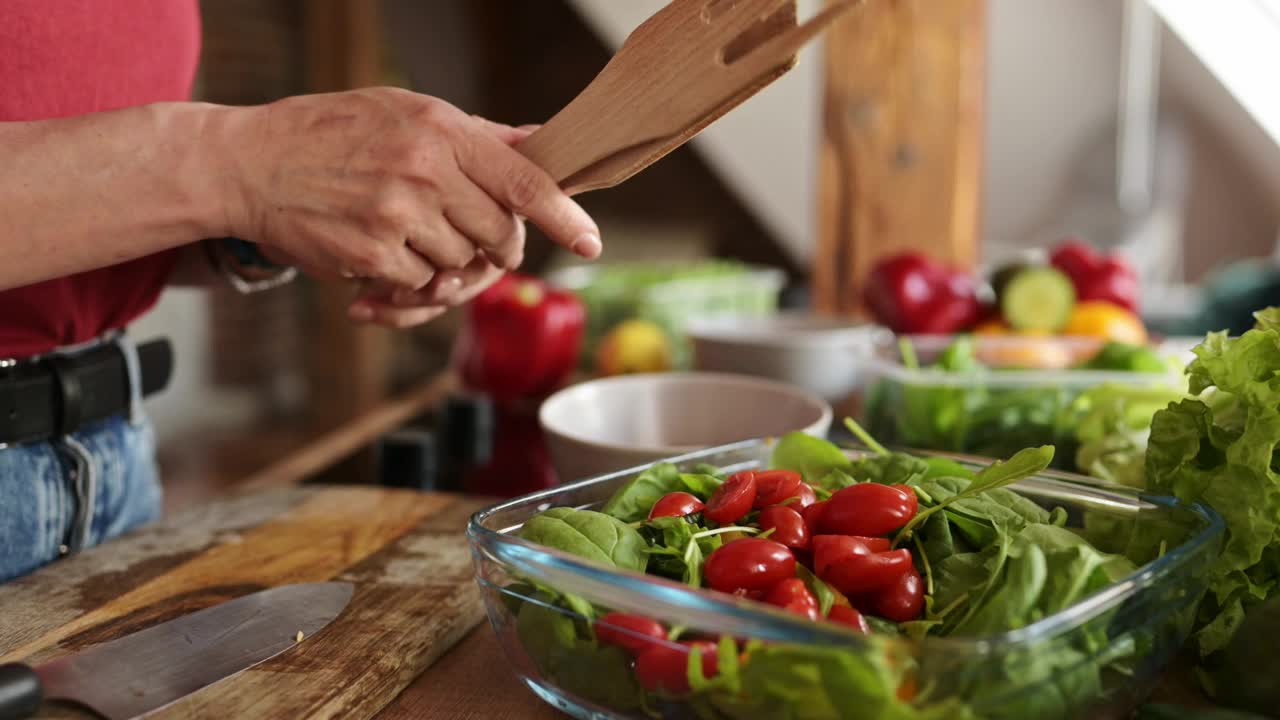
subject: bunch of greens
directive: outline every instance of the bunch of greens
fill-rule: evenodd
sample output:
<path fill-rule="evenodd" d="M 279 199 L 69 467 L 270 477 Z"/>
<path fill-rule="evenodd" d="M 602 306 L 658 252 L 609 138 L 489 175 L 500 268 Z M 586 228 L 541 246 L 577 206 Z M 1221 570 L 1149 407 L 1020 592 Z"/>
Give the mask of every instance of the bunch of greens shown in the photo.
<path fill-rule="evenodd" d="M 1085 599 L 1150 559 L 1105 553 L 1070 526 L 1064 509 L 1044 506 L 1006 487 L 1049 466 L 1053 447 L 1030 448 L 978 471 L 951 460 L 890 452 L 850 423 L 873 452 L 854 457 L 829 442 L 802 434 L 787 435 L 775 446 L 771 466 L 800 472 L 820 500 L 850 485 L 869 482 L 909 486 L 917 495 L 920 510 L 892 541 L 909 550 L 927 586 L 924 617 L 903 624 L 871 617 L 873 633 L 862 643 L 833 648 L 719 639 L 717 674 L 705 678 L 694 653 L 689 660 L 690 694 L 676 697 L 644 690 L 631 674 L 626 656 L 598 641 L 591 623 L 609 610 L 541 586 L 523 586 L 511 604 L 520 639 L 543 674 L 566 690 L 619 711 L 669 717 L 730 718 L 828 718 L 1071 717 L 1106 694 L 1107 677 L 1123 678 L 1137 652 L 1134 639 L 1109 636 L 1107 616 L 1095 619 L 1065 638 L 979 663 L 942 654 L 917 659 L 898 638 L 987 636 L 1024 627 Z M 697 513 L 681 518 L 646 519 L 655 501 L 670 492 L 688 492 L 706 501 L 725 478 L 716 467 L 699 467 L 688 473 L 661 463 L 634 477 L 597 511 L 552 508 L 528 521 L 519 533 L 526 539 L 623 569 L 641 571 L 702 587 L 701 563 L 725 541 L 761 532 L 748 520 L 723 528 Z M 849 601 L 798 564 L 797 573 L 820 600 L 822 615 Z M 686 632 L 678 627 L 671 630 L 673 641 Z"/>
<path fill-rule="evenodd" d="M 996 378 L 952 383 L 914 383 L 888 379 L 873 387 L 868 405 L 870 430 L 890 444 L 1003 458 L 1021 448 L 1049 442 L 1058 448 L 1056 467 L 1136 486 L 1142 485 L 1142 456 L 1153 411 L 1185 396 L 1172 378 L 1172 364 L 1147 347 L 1108 342 L 1093 357 L 1075 366 L 1080 370 L 1170 374 L 1168 385 L 1106 383 L 1083 391 L 1061 383 L 1034 386 L 1002 385 Z M 909 341 L 902 340 L 903 363 L 908 368 L 955 375 L 999 374 L 1002 368 L 992 368 L 979 361 L 977 340 L 963 336 L 948 346 L 929 366 L 921 366 Z"/>
<path fill-rule="evenodd" d="M 1212 573 L 1208 596 L 1201 608 L 1201 627 L 1196 635 L 1201 653 L 1207 655 L 1226 647 L 1244 620 L 1247 608 L 1275 594 L 1280 575 L 1280 456 L 1276 453 L 1280 437 L 1280 308 L 1257 313 L 1257 327 L 1235 339 L 1221 333 L 1212 334 L 1194 350 L 1196 357 L 1188 369 L 1192 399 L 1183 400 L 1154 415 L 1145 461 L 1146 482 L 1151 489 L 1212 506 L 1226 519 L 1227 528 L 1226 546 Z"/>

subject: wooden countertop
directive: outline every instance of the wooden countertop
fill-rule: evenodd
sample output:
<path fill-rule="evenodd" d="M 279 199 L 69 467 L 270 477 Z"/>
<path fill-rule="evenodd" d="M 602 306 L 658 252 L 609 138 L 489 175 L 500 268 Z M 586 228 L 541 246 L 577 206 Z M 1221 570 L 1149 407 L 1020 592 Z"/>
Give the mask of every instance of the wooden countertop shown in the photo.
<path fill-rule="evenodd" d="M 353 582 L 356 591 L 345 612 L 325 629 L 277 657 L 190 695 L 156 714 L 155 718 L 375 718 L 417 679 L 414 689 L 389 709 L 386 717 L 405 717 L 410 707 L 422 717 L 541 717 L 542 706 L 528 690 L 523 690 L 486 642 L 483 609 L 463 531 L 469 515 L 488 502 L 477 498 L 363 487 L 316 487 L 275 490 L 236 496 L 169 517 L 155 525 L 54 564 L 0 588 L 0 662 L 20 659 L 38 663 L 258 589 L 292 583 L 335 579 Z M 458 660 L 441 667 L 445 679 L 424 671 L 473 629 L 477 631 Z M 48 705 L 39 718 L 88 716 Z M 518 714 L 499 714 L 493 701 L 510 701 Z M 513 690 L 495 699 L 495 684 L 505 679 Z M 465 708 L 467 699 L 476 700 L 478 711 Z"/>

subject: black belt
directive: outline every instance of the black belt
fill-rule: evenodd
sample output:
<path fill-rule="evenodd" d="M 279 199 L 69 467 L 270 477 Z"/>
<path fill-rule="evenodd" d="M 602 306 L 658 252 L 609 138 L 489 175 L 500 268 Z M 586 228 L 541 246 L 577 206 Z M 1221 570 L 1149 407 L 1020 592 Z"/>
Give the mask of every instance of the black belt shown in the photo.
<path fill-rule="evenodd" d="M 72 433 L 84 426 L 126 412 L 131 402 L 129 375 L 123 351 L 114 343 L 108 343 L 71 356 L 49 356 L 5 366 L 0 360 L 0 446 L 46 441 Z M 138 345 L 142 395 L 147 396 L 164 389 L 172 375 L 173 356 L 169 341 L 161 339 Z"/>

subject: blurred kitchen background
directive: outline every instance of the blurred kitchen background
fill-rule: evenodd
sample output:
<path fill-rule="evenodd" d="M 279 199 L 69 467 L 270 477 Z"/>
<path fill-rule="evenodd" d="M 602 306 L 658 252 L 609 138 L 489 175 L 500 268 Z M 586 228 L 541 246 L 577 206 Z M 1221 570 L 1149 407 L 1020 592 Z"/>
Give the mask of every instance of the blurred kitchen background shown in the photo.
<path fill-rule="evenodd" d="M 1128 255 L 1139 268 L 1150 323 L 1200 333 L 1206 305 L 1224 287 L 1266 288 L 1280 232 L 1280 94 L 1275 91 L 1274 69 L 1280 66 L 1280 11 L 1273 0 L 870 0 L 896 23 L 892 32 L 879 28 L 867 56 L 918 52 L 917 79 L 928 92 L 933 53 L 952 53 L 950 108 L 978 133 L 950 162 L 944 184 L 973 186 L 907 213 L 979 213 L 974 239 L 914 236 L 910 243 L 986 268 L 1073 234 Z M 292 94 L 389 83 L 436 95 L 474 113 L 513 124 L 545 121 L 587 84 L 630 30 L 664 3 L 652 0 L 206 0 L 200 99 L 229 104 L 261 103 Z M 171 505 L 178 506 L 235 482 L 316 436 L 428 380 L 446 366 L 458 322 L 457 312 L 420 330 L 399 334 L 350 326 L 342 312 L 350 290 L 306 281 L 257 297 L 171 290 L 134 334 L 172 337 L 180 360 L 170 391 L 152 402 Z M 840 67 L 843 88 L 877 88 L 877 67 L 853 62 L 860 48 L 834 53 L 821 46 L 806 49 L 797 68 L 686 146 L 623 186 L 580 198 L 603 227 L 607 261 L 728 259 L 777 268 L 786 277 L 783 305 L 815 301 L 812 269 L 830 270 L 820 237 L 843 226 L 823 227 L 824 124 L 831 116 L 826 67 Z M 572 262 L 531 231 L 527 271 L 544 274 Z M 905 142 L 892 158 L 898 167 L 932 166 Z M 900 126 L 932 120 L 923 114 L 891 119 Z M 872 199 L 852 212 L 875 208 L 875 187 L 857 189 Z M 813 13 L 821 0 L 801 0 L 802 17 Z"/>

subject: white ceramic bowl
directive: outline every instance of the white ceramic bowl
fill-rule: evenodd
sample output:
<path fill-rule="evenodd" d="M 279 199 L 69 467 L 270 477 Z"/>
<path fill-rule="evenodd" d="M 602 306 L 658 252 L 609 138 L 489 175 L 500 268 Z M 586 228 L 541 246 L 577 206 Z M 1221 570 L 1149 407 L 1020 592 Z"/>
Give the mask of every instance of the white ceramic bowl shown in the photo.
<path fill-rule="evenodd" d="M 803 389 L 773 381 L 737 375 L 702 373 L 660 373 L 599 379 L 566 388 L 547 399 L 540 409 L 539 418 L 555 468 L 562 482 L 578 480 L 732 442 L 780 435 L 797 430 L 824 437 L 830 428 L 833 412 L 830 404 Z"/>
<path fill-rule="evenodd" d="M 874 355 L 877 339 L 887 335 L 889 331 L 878 326 L 853 324 L 847 320 L 804 313 L 782 313 L 764 317 L 721 317 L 692 321 L 685 330 L 693 346 L 695 368 L 700 371 L 743 374 L 769 378 L 804 388 L 832 403 L 841 403 L 860 387 L 863 367 Z"/>

